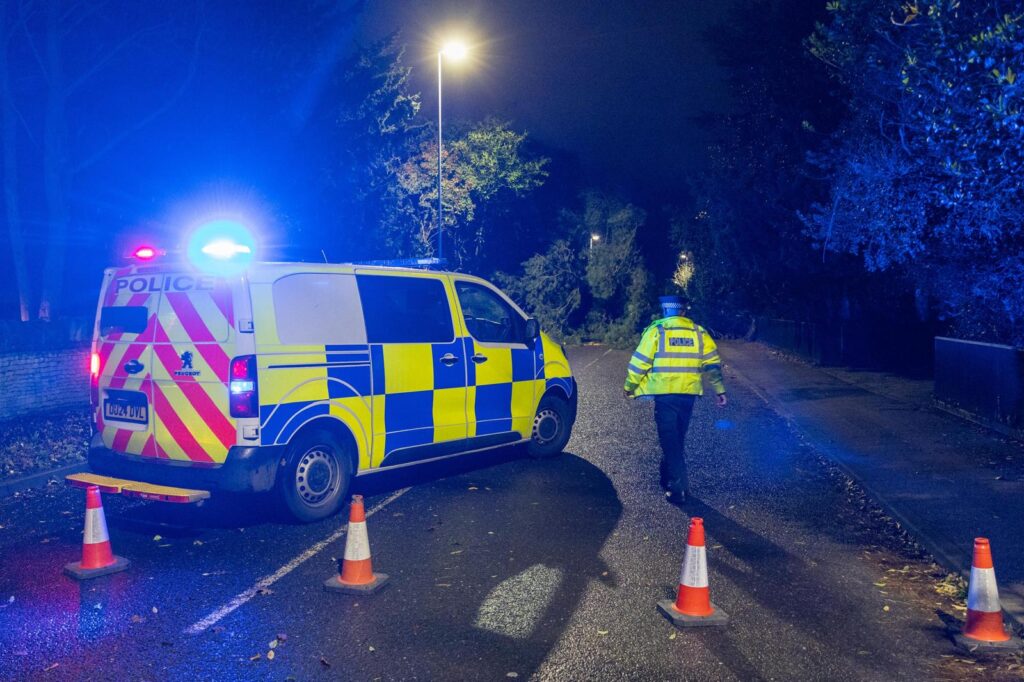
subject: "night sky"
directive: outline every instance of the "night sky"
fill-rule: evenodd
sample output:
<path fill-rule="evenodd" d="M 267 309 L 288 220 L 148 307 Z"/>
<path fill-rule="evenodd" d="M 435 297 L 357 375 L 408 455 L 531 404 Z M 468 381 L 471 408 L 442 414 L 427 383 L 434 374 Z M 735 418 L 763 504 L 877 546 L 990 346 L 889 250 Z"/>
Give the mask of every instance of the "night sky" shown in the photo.
<path fill-rule="evenodd" d="M 259 230 L 273 225 L 279 242 L 294 240 L 302 226 L 319 223 L 345 230 L 345 217 L 323 213 L 321 198 L 311 188 L 328 162 L 323 127 L 335 108 L 330 81 L 355 49 L 399 30 L 408 47 L 406 63 L 413 67 L 414 88 L 422 93 L 421 120 L 429 124 L 436 118 L 436 55 L 441 36 L 458 33 L 473 45 L 472 59 L 445 70 L 445 124 L 456 125 L 494 116 L 510 120 L 514 128 L 528 131 L 542 153 L 568 160 L 580 186 L 596 186 L 656 207 L 681 195 L 684 175 L 704 163 L 704 138 L 694 117 L 726 107 L 723 79 L 701 36 L 723 18 L 722 4 L 705 2 L 593 2 L 526 0 L 515 2 L 344 1 L 325 22 L 317 13 L 335 3 L 299 3 L 270 0 L 258 3 L 190 2 L 174 6 L 125 6 L 124 11 L 89 13 L 68 32 L 63 48 L 67 82 L 89 75 L 66 103 L 70 166 L 90 158 L 88 166 L 70 175 L 68 198 L 71 213 L 69 281 L 93 281 L 100 269 L 145 235 L 169 231 L 188 218 L 222 206 L 247 205 Z M 19 139 L 21 205 L 30 257 L 40 258 L 48 213 L 43 202 L 41 126 L 45 116 L 46 80 L 29 40 L 21 35 L 11 49 L 12 85 L 20 114 L 28 124 Z M 45 41 L 45 24 L 40 11 L 27 24 L 37 53 Z M 93 291 L 71 286 L 69 306 L 89 311 Z M 0 236 L 0 269 L 10 269 L 6 232 Z M 6 288 L 0 302 L 9 314 L 14 292 Z"/>
<path fill-rule="evenodd" d="M 722 75 L 701 36 L 724 18 L 726 3 L 697 0 L 615 2 L 528 0 L 512 2 L 407 2 L 389 0 L 370 2 L 360 26 L 360 39 L 375 38 L 399 27 L 410 44 L 410 57 L 415 59 L 417 81 L 424 96 L 424 115 L 436 116 L 435 45 L 439 34 L 448 26 L 478 41 L 478 58 L 466 68 L 454 66 L 445 70 L 445 116 L 477 119 L 494 112 L 507 117 L 545 143 L 577 154 L 586 177 L 594 183 L 643 191 L 648 186 L 667 191 L 679 184 L 682 171 L 702 167 L 704 138 L 692 117 L 726 107 Z"/>

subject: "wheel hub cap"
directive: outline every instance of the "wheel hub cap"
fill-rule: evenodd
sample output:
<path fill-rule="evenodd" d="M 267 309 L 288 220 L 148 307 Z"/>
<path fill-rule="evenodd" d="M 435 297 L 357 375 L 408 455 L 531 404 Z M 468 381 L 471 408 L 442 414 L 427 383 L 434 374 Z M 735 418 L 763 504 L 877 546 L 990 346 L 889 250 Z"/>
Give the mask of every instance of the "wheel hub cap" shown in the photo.
<path fill-rule="evenodd" d="M 315 505 L 324 501 L 332 492 L 337 485 L 338 473 L 337 468 L 332 457 L 321 448 L 317 447 L 308 451 L 301 459 L 296 469 L 295 480 L 296 490 L 301 498 L 308 504 Z"/>
<path fill-rule="evenodd" d="M 557 413 L 552 410 L 542 410 L 535 418 L 533 432 L 533 436 L 536 442 L 542 444 L 546 444 L 554 440 L 559 432 L 560 428 L 560 419 Z"/>

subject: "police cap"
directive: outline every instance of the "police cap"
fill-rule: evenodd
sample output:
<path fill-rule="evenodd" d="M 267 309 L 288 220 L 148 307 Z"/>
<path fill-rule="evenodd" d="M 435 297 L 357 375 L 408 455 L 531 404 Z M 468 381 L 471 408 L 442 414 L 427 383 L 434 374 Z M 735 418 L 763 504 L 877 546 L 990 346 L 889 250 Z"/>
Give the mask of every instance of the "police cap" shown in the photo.
<path fill-rule="evenodd" d="M 660 306 L 664 307 L 685 308 L 687 305 L 687 301 L 684 297 L 676 295 L 667 295 L 659 297 Z"/>

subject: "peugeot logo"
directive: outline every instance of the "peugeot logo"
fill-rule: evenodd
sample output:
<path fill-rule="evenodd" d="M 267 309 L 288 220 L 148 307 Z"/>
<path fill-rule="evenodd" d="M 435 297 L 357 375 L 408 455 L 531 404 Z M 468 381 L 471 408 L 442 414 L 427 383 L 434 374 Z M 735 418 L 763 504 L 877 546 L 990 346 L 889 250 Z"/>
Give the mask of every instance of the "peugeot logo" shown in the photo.
<path fill-rule="evenodd" d="M 123 365 L 123 369 L 129 374 L 133 375 L 143 371 L 144 365 L 136 359 L 133 359 Z"/>

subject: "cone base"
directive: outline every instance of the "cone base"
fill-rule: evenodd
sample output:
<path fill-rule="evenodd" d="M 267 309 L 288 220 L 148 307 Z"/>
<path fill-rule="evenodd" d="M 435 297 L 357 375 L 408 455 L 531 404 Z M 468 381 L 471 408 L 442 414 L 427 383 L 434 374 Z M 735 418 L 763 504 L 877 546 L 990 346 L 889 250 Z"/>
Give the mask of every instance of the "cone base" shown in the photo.
<path fill-rule="evenodd" d="M 1024 642 L 1015 636 L 1011 635 L 1009 639 L 1002 641 L 990 641 L 977 639 L 969 637 L 958 631 L 953 634 L 953 641 L 959 648 L 967 652 L 984 651 L 1007 651 L 1009 652 L 1018 651 L 1024 648 Z"/>
<path fill-rule="evenodd" d="M 373 573 L 373 581 L 361 584 L 342 583 L 339 575 L 335 575 L 324 582 L 324 588 L 328 591 L 349 594 L 371 594 L 376 592 L 383 588 L 389 579 L 388 575 L 380 573 Z"/>
<path fill-rule="evenodd" d="M 711 603 L 713 614 L 706 616 L 692 616 L 681 613 L 675 607 L 674 600 L 662 600 L 657 603 L 658 610 L 677 628 L 714 626 L 728 625 L 728 616 L 713 603 Z"/>
<path fill-rule="evenodd" d="M 64 569 L 64 573 L 73 578 L 79 580 L 84 580 L 114 573 L 126 570 L 130 564 L 129 560 L 119 556 L 113 555 L 114 562 L 108 566 L 97 568 L 82 568 L 81 562 L 76 562 L 65 565 Z"/>

